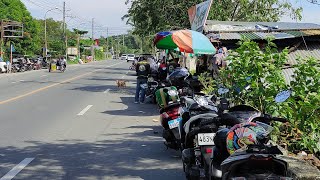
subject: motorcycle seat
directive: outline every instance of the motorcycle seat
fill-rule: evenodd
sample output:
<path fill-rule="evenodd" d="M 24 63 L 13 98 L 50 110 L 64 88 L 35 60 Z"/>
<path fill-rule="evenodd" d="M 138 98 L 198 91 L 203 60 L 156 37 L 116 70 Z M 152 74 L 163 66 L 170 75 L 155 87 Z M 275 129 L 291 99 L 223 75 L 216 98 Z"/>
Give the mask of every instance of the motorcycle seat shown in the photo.
<path fill-rule="evenodd" d="M 186 134 L 188 134 L 190 131 L 190 127 L 191 129 L 192 124 L 196 123 L 197 121 L 201 121 L 203 119 L 209 119 L 207 118 L 213 119 L 217 119 L 218 117 L 218 115 L 214 113 L 204 113 L 206 114 L 202 114 L 191 117 L 184 125 L 184 127 L 183 127 Z"/>
<path fill-rule="evenodd" d="M 180 105 L 179 101 L 178 103 L 174 103 L 170 104 L 166 107 L 160 109 L 160 114 L 161 114 L 172 108 L 179 106 L 180 106 Z"/>

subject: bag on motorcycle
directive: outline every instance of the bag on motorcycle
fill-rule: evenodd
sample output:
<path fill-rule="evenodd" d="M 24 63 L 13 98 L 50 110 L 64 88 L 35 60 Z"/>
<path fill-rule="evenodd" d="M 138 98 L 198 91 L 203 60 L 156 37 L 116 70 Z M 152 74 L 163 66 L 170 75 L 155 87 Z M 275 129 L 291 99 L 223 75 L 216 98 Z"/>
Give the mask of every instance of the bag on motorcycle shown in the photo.
<path fill-rule="evenodd" d="M 155 92 L 156 96 L 157 104 L 162 108 L 167 107 L 169 103 L 173 102 L 174 103 L 178 102 L 179 100 L 178 92 L 176 87 L 173 86 L 169 87 L 161 88 Z"/>

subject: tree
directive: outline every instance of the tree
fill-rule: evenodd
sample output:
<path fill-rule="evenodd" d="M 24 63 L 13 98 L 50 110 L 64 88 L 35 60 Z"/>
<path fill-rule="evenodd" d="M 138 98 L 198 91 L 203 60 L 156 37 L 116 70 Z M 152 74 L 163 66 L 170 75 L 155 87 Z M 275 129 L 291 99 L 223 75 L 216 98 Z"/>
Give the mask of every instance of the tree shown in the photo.
<path fill-rule="evenodd" d="M 222 0 L 220 1 L 213 1 L 212 7 L 209 15 L 209 19 L 212 19 L 224 21 L 249 21 L 262 22 L 279 21 L 281 16 L 288 15 L 294 19 L 301 20 L 302 7 L 296 9 L 292 7 L 292 4 L 285 0 Z"/>
<path fill-rule="evenodd" d="M 134 25 L 134 34 L 142 36 L 148 36 L 153 35 L 159 31 L 190 28 L 190 24 L 187 11 L 193 5 L 203 2 L 203 0 L 156 0 L 152 1 L 146 0 L 132 0 L 127 14 L 122 17 L 123 20 L 126 19 L 128 24 Z M 227 21 L 225 20 L 236 21 L 278 21 L 280 17 L 284 15 L 289 11 L 293 18 L 300 19 L 301 17 L 301 8 L 294 9 L 290 3 L 283 0 L 214 0 L 211 9 L 209 16 L 209 19 Z M 127 0 L 127 4 L 130 2 Z"/>
<path fill-rule="evenodd" d="M 24 37 L 22 38 L 12 38 L 8 40 L 12 42 L 16 45 L 15 46 L 16 51 L 22 54 L 29 54 L 40 53 L 41 51 L 40 28 L 40 24 L 34 19 L 33 18 L 30 13 L 26 8 L 24 4 L 19 0 L 0 0 L 0 7 L 1 11 L 0 15 L 0 19 L 4 19 L 16 21 L 23 23 L 24 27 Z"/>

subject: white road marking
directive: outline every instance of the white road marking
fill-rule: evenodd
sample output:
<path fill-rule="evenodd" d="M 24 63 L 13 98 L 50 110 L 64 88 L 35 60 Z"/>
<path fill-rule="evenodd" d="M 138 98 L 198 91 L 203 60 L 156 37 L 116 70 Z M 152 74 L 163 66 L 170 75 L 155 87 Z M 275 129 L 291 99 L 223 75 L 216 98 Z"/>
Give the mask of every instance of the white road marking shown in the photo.
<path fill-rule="evenodd" d="M 10 180 L 12 179 L 22 170 L 30 163 L 35 159 L 33 158 L 26 158 L 22 161 L 12 169 L 5 175 L 0 179 L 1 180 Z"/>
<path fill-rule="evenodd" d="M 47 75 L 43 75 L 40 77 L 45 77 L 49 75 Z"/>
<path fill-rule="evenodd" d="M 78 115 L 78 116 L 82 116 L 94 105 L 89 105 L 81 111 Z"/>
<path fill-rule="evenodd" d="M 108 92 L 112 89 L 106 89 L 108 90 L 104 91 L 104 94 L 110 93 Z"/>
<path fill-rule="evenodd" d="M 26 80 L 20 80 L 20 82 L 24 82 Z"/>
<path fill-rule="evenodd" d="M 127 74 L 128 76 L 129 71 L 127 71 L 126 74 L 123 75 L 121 79 L 123 79 Z"/>

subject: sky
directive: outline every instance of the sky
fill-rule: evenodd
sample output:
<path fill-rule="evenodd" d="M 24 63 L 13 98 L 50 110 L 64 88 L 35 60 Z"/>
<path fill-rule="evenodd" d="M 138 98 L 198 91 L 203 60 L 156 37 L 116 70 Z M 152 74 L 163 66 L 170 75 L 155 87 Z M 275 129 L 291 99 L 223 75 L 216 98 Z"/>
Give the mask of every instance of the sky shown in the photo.
<path fill-rule="evenodd" d="M 132 28 L 126 24 L 126 22 L 121 20 L 121 17 L 126 14 L 129 7 L 129 5 L 125 5 L 125 0 L 65 0 L 66 3 L 67 15 L 66 21 L 68 25 L 68 28 L 77 28 L 83 30 L 88 30 L 91 36 L 92 22 L 92 18 L 94 18 L 94 37 L 97 38 L 101 36 L 113 35 L 125 33 Z M 62 14 L 63 0 L 21 0 L 26 5 L 27 9 L 31 12 L 32 16 L 39 19 L 44 19 L 45 14 L 47 11 L 56 7 L 60 9 L 54 10 L 47 13 L 47 18 L 53 18 L 56 20 L 62 20 Z M 320 24 L 320 5 L 317 5 L 309 3 L 308 0 L 290 0 L 294 7 L 303 7 L 304 10 L 302 14 L 303 17 L 301 22 L 308 22 L 313 23 Z M 281 21 L 288 22 L 295 22 L 287 16 L 281 19 Z"/>
<path fill-rule="evenodd" d="M 113 35 L 126 33 L 128 30 L 132 29 L 130 26 L 126 25 L 126 22 L 121 20 L 121 17 L 127 13 L 129 6 L 125 5 L 125 0 L 65 0 L 67 13 L 66 21 L 69 29 L 76 28 L 83 30 L 88 30 L 91 36 L 92 22 L 92 18 L 94 18 L 94 37 L 97 38 L 102 35 L 107 37 L 107 28 L 108 30 L 108 35 Z M 60 9 L 49 11 L 47 14 L 47 18 L 51 18 L 62 21 L 63 17 L 62 8 L 63 10 L 63 0 L 20 0 L 25 4 L 27 8 L 31 13 L 32 16 L 38 19 L 44 19 L 45 14 L 48 10 L 56 8 Z"/>

